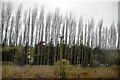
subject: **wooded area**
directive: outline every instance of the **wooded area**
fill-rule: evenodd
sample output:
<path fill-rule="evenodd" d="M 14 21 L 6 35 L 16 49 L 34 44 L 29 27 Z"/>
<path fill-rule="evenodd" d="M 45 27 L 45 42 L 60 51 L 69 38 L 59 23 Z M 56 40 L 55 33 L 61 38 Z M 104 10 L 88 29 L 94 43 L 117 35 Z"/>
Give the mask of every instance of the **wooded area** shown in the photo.
<path fill-rule="evenodd" d="M 46 16 L 45 14 L 43 5 L 39 11 L 37 7 L 29 8 L 29 10 L 24 10 L 22 4 L 20 4 L 16 12 L 13 15 L 13 8 L 12 3 L 3 3 L 2 6 L 0 24 L 1 22 L 0 30 L 1 34 L 0 41 L 2 49 L 1 51 L 2 53 L 2 62 L 7 61 L 10 63 L 23 65 L 27 64 L 40 65 L 52 65 L 59 60 L 65 59 L 69 61 L 71 65 L 80 64 L 83 66 L 98 66 L 101 64 L 107 65 L 111 65 L 118 64 L 120 60 L 120 58 L 118 55 L 120 52 L 120 25 L 118 24 L 112 23 L 111 26 L 104 26 L 103 23 L 104 22 L 101 18 L 98 25 L 95 25 L 94 20 L 95 19 L 91 19 L 87 21 L 84 21 L 82 17 L 80 17 L 78 23 L 77 22 L 73 16 L 71 12 L 65 16 L 63 16 L 60 12 L 59 8 L 55 8 L 55 12 L 49 12 Z M 112 59 L 115 61 L 110 61 Z M 111 59 L 108 58 L 110 57 Z"/>

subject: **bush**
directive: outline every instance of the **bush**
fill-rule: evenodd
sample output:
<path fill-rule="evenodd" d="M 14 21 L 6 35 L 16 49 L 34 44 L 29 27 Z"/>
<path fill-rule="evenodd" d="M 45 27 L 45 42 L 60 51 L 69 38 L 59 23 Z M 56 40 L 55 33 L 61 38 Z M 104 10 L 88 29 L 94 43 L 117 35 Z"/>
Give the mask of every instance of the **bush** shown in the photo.
<path fill-rule="evenodd" d="M 54 63 L 55 67 L 55 71 L 58 76 L 59 74 L 61 78 L 66 78 L 66 72 L 67 72 L 69 68 L 68 69 L 69 65 L 69 61 L 65 59 L 62 59 L 61 62 L 61 66 L 60 64 L 60 60 Z"/>
<path fill-rule="evenodd" d="M 93 60 L 92 63 L 93 68 L 94 67 L 98 67 L 99 66 L 99 62 L 97 60 Z"/>

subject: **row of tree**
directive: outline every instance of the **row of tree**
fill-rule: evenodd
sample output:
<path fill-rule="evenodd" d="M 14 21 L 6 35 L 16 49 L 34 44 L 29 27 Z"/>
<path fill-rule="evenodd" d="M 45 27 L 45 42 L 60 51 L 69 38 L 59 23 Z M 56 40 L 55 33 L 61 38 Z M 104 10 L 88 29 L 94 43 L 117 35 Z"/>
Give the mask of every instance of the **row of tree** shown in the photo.
<path fill-rule="evenodd" d="M 1 34 L 0 41 L 3 47 L 8 44 L 10 48 L 12 44 L 13 45 L 16 46 L 15 48 L 21 45 L 25 48 L 23 48 L 23 52 L 20 53 L 23 54 L 21 59 L 23 60 L 24 64 L 29 64 L 27 63 L 32 62 L 34 64 L 53 64 L 53 63 L 61 58 L 69 60 L 71 64 L 84 64 L 86 65 L 92 63 L 93 59 L 92 57 L 95 57 L 96 55 L 100 55 L 96 57 L 99 62 L 105 59 L 100 58 L 102 52 L 98 50 L 111 49 L 113 50 L 120 49 L 120 28 L 118 24 L 117 28 L 113 22 L 111 26 L 107 27 L 103 25 L 103 20 L 100 20 L 98 25 L 95 26 L 94 21 L 95 20 L 91 19 L 86 22 L 84 22 L 82 17 L 80 17 L 78 24 L 75 19 L 72 15 L 70 12 L 70 14 L 65 16 L 65 17 L 60 13 L 59 8 L 56 8 L 55 12 L 50 12 L 45 16 L 44 8 L 42 6 L 40 10 L 37 10 L 39 9 L 33 7 L 32 9 L 30 6 L 29 10 L 22 10 L 24 9 L 22 4 L 20 4 L 15 14 L 11 13 L 13 12 L 13 8 L 12 3 L 4 3 L 2 4 L 1 17 L 1 27 L 0 25 Z M 30 59 L 28 59 L 28 56 L 30 56 Z M 16 52 L 17 55 L 17 51 L 13 51 Z"/>

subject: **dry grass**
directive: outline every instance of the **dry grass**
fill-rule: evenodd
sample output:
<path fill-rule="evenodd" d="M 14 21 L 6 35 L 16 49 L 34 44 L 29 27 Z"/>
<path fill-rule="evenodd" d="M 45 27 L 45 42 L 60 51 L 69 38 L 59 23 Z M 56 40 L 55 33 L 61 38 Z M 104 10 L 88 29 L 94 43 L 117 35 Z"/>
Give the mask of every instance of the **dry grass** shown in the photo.
<path fill-rule="evenodd" d="M 0 79 L 2 79 L 2 65 L 0 61 Z"/>
<path fill-rule="evenodd" d="M 7 78 L 5 77 L 10 78 L 23 78 L 21 77 L 25 78 L 29 78 L 40 77 L 55 77 L 54 72 L 54 67 L 53 66 L 35 65 L 34 66 L 32 65 L 19 66 L 13 65 L 3 65 L 2 71 L 3 69 L 2 76 L 3 78 Z"/>
<path fill-rule="evenodd" d="M 9 78 L 17 78 L 22 77 L 27 78 L 42 77 L 47 77 L 51 78 L 55 77 L 59 77 L 59 71 L 58 69 L 57 71 L 55 66 L 43 65 L 27 65 L 23 66 L 11 65 L 3 65 L 3 70 L 2 75 L 5 79 L 7 76 L 7 78 L 11 77 Z M 77 78 L 75 77 L 84 78 L 117 78 L 118 70 L 117 66 L 103 67 L 99 67 L 93 68 L 91 67 L 83 68 L 79 66 L 77 67 L 70 65 L 65 69 L 65 71 L 66 77 L 69 78 Z"/>
<path fill-rule="evenodd" d="M 68 77 L 77 78 L 75 77 L 84 78 L 117 78 L 118 76 L 118 67 L 116 66 L 102 67 L 98 67 L 94 68 L 92 67 L 80 68 L 82 67 L 75 68 L 73 65 L 72 69 L 70 69 L 66 72 Z"/>

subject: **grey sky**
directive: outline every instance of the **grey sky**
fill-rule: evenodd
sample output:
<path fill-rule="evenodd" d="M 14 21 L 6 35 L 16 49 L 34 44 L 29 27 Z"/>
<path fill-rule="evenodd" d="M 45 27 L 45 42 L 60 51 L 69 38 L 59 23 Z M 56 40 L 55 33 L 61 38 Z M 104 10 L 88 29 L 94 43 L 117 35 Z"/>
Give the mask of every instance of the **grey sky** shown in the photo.
<path fill-rule="evenodd" d="M 118 19 L 118 0 L 102 0 L 104 1 L 98 0 L 90 0 L 92 1 L 84 0 L 28 0 L 30 1 L 24 0 L 9 0 L 10 3 L 11 2 L 15 2 L 14 4 L 14 8 L 17 9 L 16 7 L 18 3 L 19 4 L 21 2 L 23 3 L 24 7 L 34 6 L 32 5 L 40 7 L 42 5 L 44 5 L 45 11 L 47 14 L 49 11 L 53 11 L 54 13 L 55 8 L 58 7 L 59 7 L 60 11 L 64 16 L 71 11 L 71 13 L 75 16 L 77 21 L 78 21 L 79 17 L 82 16 L 85 21 L 91 19 L 89 18 L 94 18 L 95 24 L 98 24 L 98 21 L 102 18 L 104 21 L 104 25 L 108 26 L 111 25 L 112 21 L 113 22 L 117 23 Z M 1 0 L 1 2 L 9 2 L 8 1 L 8 0 Z M 1 6 L 1 3 L 0 4 Z"/>

